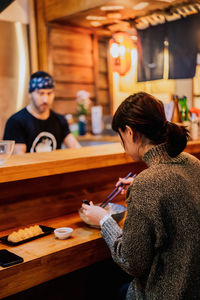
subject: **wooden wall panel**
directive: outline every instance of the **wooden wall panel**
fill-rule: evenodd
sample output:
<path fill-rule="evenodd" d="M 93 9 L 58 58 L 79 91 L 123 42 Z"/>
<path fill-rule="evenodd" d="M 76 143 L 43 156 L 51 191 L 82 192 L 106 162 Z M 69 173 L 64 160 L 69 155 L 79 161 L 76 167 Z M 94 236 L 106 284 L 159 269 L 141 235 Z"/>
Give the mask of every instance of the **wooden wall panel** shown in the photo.
<path fill-rule="evenodd" d="M 110 103 L 109 92 L 108 73 L 107 53 L 108 51 L 108 43 L 106 39 L 105 38 L 100 40 L 99 41 L 98 45 L 99 49 L 99 66 L 98 85 L 98 103 L 103 106 L 103 114 L 106 115 L 110 115 L 111 111 L 110 110 Z"/>
<path fill-rule="evenodd" d="M 69 30 L 67 30 L 65 26 L 63 29 L 52 29 L 51 32 L 51 36 L 50 40 L 51 46 L 55 47 L 59 47 L 66 48 L 78 51 L 80 51 L 80 53 L 92 52 L 92 43 L 91 36 L 87 34 L 84 34 Z"/>
<path fill-rule="evenodd" d="M 104 105 L 102 105 L 103 109 L 103 116 L 109 116 L 110 114 L 110 107 L 107 105 L 102 104 Z"/>
<path fill-rule="evenodd" d="M 75 51 L 72 52 L 71 50 L 61 48 L 55 48 L 53 51 L 52 56 L 53 54 L 53 63 L 56 64 L 64 64 L 73 65 L 73 64 L 81 66 L 93 67 L 93 63 L 91 53 L 89 52 L 83 53 Z"/>
<path fill-rule="evenodd" d="M 98 96 L 99 104 L 104 105 L 104 106 L 108 105 L 109 93 L 107 89 L 103 90 L 102 88 L 101 90 L 99 90 Z"/>
<path fill-rule="evenodd" d="M 107 58 L 107 53 L 108 51 L 107 46 L 104 40 L 100 40 L 102 41 L 99 41 L 99 49 L 100 57 Z"/>
<path fill-rule="evenodd" d="M 72 83 L 58 82 L 57 81 L 55 90 L 56 96 L 57 98 L 61 98 L 65 99 L 66 98 L 71 99 L 75 99 L 76 97 L 77 92 L 80 90 L 87 90 L 90 94 L 91 98 L 94 98 L 94 85 L 93 83 L 89 84 Z"/>
<path fill-rule="evenodd" d="M 58 112 L 71 113 L 76 113 L 76 95 L 79 90 L 84 90 L 90 93 L 90 97 L 95 103 L 103 106 L 103 113 L 110 114 L 109 91 L 108 81 L 107 54 L 107 40 L 103 39 L 94 43 L 96 36 L 93 36 L 91 32 L 82 29 L 74 28 L 65 25 L 51 24 L 50 29 L 49 38 L 50 46 L 49 44 L 51 63 L 51 67 L 52 73 L 55 79 L 56 87 L 56 97 L 54 105 L 54 109 Z"/>
<path fill-rule="evenodd" d="M 107 73 L 99 73 L 99 88 L 102 89 L 108 89 L 108 82 Z"/>
<path fill-rule="evenodd" d="M 56 65 L 56 68 L 54 65 L 54 74 L 53 74 L 56 81 L 68 82 L 75 83 L 94 83 L 94 80 L 93 69 L 89 67 L 81 67 L 65 65 Z"/>
<path fill-rule="evenodd" d="M 63 99 L 65 100 L 58 100 L 54 101 L 53 106 L 53 110 L 58 113 L 65 115 L 68 114 L 72 114 L 72 115 L 76 114 L 77 110 L 77 104 L 75 100 L 69 100 Z"/>
<path fill-rule="evenodd" d="M 99 71 L 105 73 L 107 73 L 108 68 L 107 65 L 107 59 L 103 57 L 99 57 Z"/>
<path fill-rule="evenodd" d="M 92 37 L 90 32 L 64 25 L 51 24 L 50 29 L 50 39 L 51 65 L 52 73 L 55 79 L 56 98 L 53 106 L 55 111 L 62 113 L 70 113 L 75 114 L 77 109 L 76 97 L 78 90 L 84 90 L 90 93 L 90 97 L 94 100 L 95 94 L 94 63 L 93 60 L 93 46 Z"/>

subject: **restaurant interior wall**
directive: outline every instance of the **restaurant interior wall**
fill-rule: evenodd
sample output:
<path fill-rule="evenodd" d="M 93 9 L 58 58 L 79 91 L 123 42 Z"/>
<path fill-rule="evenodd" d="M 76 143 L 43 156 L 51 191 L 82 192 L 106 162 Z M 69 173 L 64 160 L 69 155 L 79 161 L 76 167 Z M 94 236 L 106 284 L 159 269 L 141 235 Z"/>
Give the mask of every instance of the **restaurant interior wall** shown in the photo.
<path fill-rule="evenodd" d="M 102 105 L 104 109 L 104 114 L 109 114 L 114 112 L 123 99 L 132 93 L 137 92 L 142 90 L 153 94 L 159 98 L 164 102 L 170 101 L 172 94 L 176 93 L 180 95 L 185 94 L 191 107 L 192 97 L 192 79 L 169 80 L 164 75 L 164 79 L 147 82 L 137 82 L 137 55 L 136 44 L 132 54 L 132 69 L 126 74 L 123 77 L 116 73 L 109 76 L 110 82 L 108 84 L 108 70 L 109 64 L 107 63 L 108 51 L 108 38 L 104 37 L 98 38 L 98 59 L 95 63 L 98 75 L 95 77 L 94 58 L 94 45 L 92 33 L 77 28 L 63 25 L 51 24 L 49 37 L 49 71 L 55 76 L 56 82 L 56 99 L 53 106 L 54 110 L 60 113 L 76 113 L 76 94 L 78 90 L 83 89 L 89 92 L 94 103 Z M 109 98 L 109 87 L 113 94 Z"/>
<path fill-rule="evenodd" d="M 51 24 L 49 27 L 49 55 L 48 66 L 50 73 L 54 76 L 56 89 L 55 94 L 56 96 L 53 108 L 57 113 L 68 114 L 66 113 L 76 114 L 77 110 L 76 96 L 79 90 L 84 90 L 90 93 L 90 97 L 94 105 L 103 105 L 103 114 L 110 114 L 108 86 L 107 63 L 107 44 L 105 39 L 98 39 L 88 30 L 81 29 L 68 26 L 62 26 L 55 24 Z"/>
<path fill-rule="evenodd" d="M 152 94 L 160 99 L 165 103 L 171 101 L 171 94 L 177 94 L 181 96 L 186 95 L 188 102 L 189 107 L 193 106 L 192 105 L 192 79 L 184 79 L 168 80 L 168 56 L 167 49 L 165 49 L 164 58 L 164 67 L 163 78 L 162 80 L 158 80 L 142 82 L 137 82 L 137 49 L 136 42 L 133 46 L 131 58 L 132 59 L 131 68 L 125 75 L 121 75 L 116 72 L 112 72 L 112 69 L 110 67 L 110 85 L 112 86 L 113 96 L 112 94 L 113 102 L 113 113 L 120 103 L 127 97 L 131 94 L 136 92 L 143 91 Z"/>
<path fill-rule="evenodd" d="M 124 76 L 120 76 L 118 82 L 119 86 L 115 89 L 112 78 L 109 70 L 109 86 L 110 96 L 108 99 L 108 108 L 110 104 L 110 109 L 111 115 L 118 105 L 125 97 L 131 93 L 141 90 L 151 93 L 160 98 L 165 102 L 169 101 L 172 94 L 177 94 L 181 96 L 185 95 L 187 97 L 189 106 L 192 106 L 193 96 L 193 79 L 186 79 L 168 80 L 166 75 L 163 80 L 157 80 L 149 82 L 142 83 L 138 83 L 136 79 L 136 71 L 132 71 L 133 74 L 127 74 Z M 38 40 L 42 42 L 39 43 L 41 55 L 40 54 L 41 59 L 40 64 L 44 66 L 47 62 L 46 55 L 49 46 L 48 37 L 48 26 L 51 22 L 55 22 L 61 26 L 69 25 L 66 20 L 62 22 L 63 19 L 71 14 L 75 14 L 82 9 L 84 12 L 84 7 L 77 7 L 71 2 L 64 8 L 62 10 L 53 3 L 53 1 L 51 6 L 49 1 L 45 1 L 44 5 L 39 5 L 37 9 L 38 9 L 39 13 L 38 24 L 39 28 L 38 35 Z M 99 83 L 97 77 L 96 77 L 94 81 L 95 87 L 95 96 L 97 102 L 98 98 L 96 97 Z M 37 3 L 42 3 L 38 0 L 36 0 Z M 89 29 L 94 31 L 92 28 L 87 28 Z M 47 16 L 45 21 L 44 16 Z M 77 27 L 71 24 L 70 26 Z M 96 72 L 93 72 L 97 74 L 97 71 L 93 70 Z M 115 72 L 116 78 L 118 76 Z M 82 5 L 84 1 L 82 1 L 81 4 Z M 46 39 L 46 45 L 44 42 Z M 82 29 L 87 29 L 82 27 Z"/>

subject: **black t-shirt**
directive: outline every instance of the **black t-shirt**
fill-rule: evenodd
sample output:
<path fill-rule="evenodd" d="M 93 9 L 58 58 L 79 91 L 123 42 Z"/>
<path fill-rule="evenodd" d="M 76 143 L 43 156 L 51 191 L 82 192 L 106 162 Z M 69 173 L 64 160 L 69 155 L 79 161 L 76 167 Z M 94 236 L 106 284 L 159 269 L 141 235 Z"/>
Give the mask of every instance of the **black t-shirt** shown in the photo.
<path fill-rule="evenodd" d="M 50 110 L 50 114 L 49 118 L 45 120 L 41 120 L 36 118 L 31 114 L 30 114 L 26 108 L 23 109 L 11 116 L 8 120 L 6 124 L 4 135 L 3 139 L 8 140 L 15 140 L 16 143 L 26 144 L 27 148 L 26 152 L 48 152 L 56 149 L 60 149 L 62 143 L 64 139 L 70 132 L 68 124 L 64 116 L 61 115 Z"/>

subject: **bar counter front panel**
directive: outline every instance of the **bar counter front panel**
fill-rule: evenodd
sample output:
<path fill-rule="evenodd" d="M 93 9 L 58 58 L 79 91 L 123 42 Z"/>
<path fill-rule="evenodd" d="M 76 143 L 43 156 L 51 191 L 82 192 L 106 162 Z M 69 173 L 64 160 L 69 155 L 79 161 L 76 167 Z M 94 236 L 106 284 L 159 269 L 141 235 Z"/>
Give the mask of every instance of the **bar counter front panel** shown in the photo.
<path fill-rule="evenodd" d="M 119 143 L 76 149 L 59 150 L 49 153 L 42 153 L 18 155 L 13 155 L 7 163 L 0 168 L 0 185 L 1 189 L 0 198 L 0 237 L 4 236 L 18 229 L 37 224 L 56 228 L 61 227 L 70 227 L 74 229 L 72 236 L 65 240 L 57 240 L 52 234 L 15 247 L 7 246 L 0 242 L 0 249 L 7 249 L 23 257 L 24 263 L 6 268 L 0 267 L 0 295 L 1 299 L 63 275 L 106 259 L 110 257 L 110 253 L 98 230 L 90 227 L 83 223 L 78 214 L 83 199 L 91 200 L 95 203 L 101 202 L 110 192 L 119 177 L 125 176 L 131 171 L 138 174 L 146 167 L 144 163 L 133 162 L 131 158 L 126 154 Z M 200 158 L 200 142 L 189 142 L 186 150 Z M 115 201 L 125 204 L 123 196 L 119 195 Z"/>

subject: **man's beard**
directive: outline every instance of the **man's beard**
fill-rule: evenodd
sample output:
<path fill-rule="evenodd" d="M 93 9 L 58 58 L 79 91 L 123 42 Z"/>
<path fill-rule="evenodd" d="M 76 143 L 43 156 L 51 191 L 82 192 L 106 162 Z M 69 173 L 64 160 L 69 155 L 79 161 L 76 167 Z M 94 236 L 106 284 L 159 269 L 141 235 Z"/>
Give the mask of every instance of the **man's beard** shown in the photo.
<path fill-rule="evenodd" d="M 42 113 L 46 112 L 49 108 L 49 105 L 47 104 L 42 104 L 38 106 L 39 105 L 36 105 L 33 101 L 34 106 L 38 113 Z"/>

